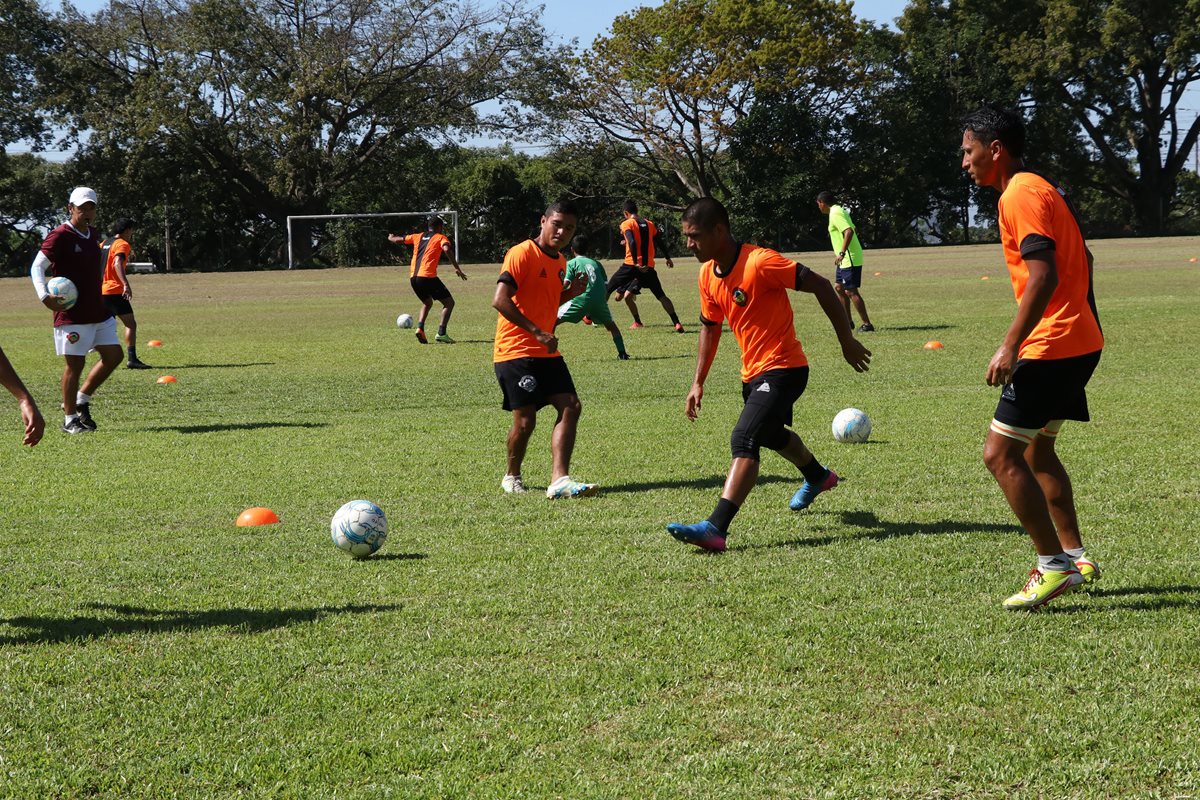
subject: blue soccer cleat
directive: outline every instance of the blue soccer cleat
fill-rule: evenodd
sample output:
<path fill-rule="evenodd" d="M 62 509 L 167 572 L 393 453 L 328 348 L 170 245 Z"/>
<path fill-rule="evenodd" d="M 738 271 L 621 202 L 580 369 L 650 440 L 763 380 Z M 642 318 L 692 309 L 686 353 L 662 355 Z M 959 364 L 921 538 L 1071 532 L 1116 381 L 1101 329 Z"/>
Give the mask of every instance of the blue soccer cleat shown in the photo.
<path fill-rule="evenodd" d="M 669 533 L 677 540 L 681 542 L 694 545 L 702 549 L 713 552 L 724 552 L 726 548 L 726 540 L 727 534 L 719 529 L 710 521 L 705 520 L 694 524 L 670 523 L 666 526 Z"/>
<path fill-rule="evenodd" d="M 793 496 L 789 504 L 790 510 L 799 511 L 808 508 L 818 495 L 837 486 L 839 482 L 839 476 L 832 470 L 828 470 L 828 476 L 818 484 L 811 484 L 806 480 Z"/>

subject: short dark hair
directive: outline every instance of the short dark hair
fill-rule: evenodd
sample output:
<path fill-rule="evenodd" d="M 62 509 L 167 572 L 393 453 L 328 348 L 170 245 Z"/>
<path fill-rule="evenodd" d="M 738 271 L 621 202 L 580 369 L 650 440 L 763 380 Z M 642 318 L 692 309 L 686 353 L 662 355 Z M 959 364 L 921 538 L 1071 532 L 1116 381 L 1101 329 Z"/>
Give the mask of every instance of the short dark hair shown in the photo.
<path fill-rule="evenodd" d="M 623 205 L 623 210 L 628 213 L 637 215 L 638 211 L 638 208 L 636 203 L 632 200 L 626 200 Z"/>
<path fill-rule="evenodd" d="M 837 199 L 833 192 L 827 191 L 821 191 L 817 196 L 817 201 L 825 204 L 826 205 L 833 205 L 837 203 Z"/>
<path fill-rule="evenodd" d="M 135 220 L 127 217 L 119 218 L 112 224 L 109 234 L 115 236 L 124 232 L 127 230 L 136 226 Z"/>
<path fill-rule="evenodd" d="M 1014 158 L 1023 158 L 1025 142 L 1025 125 L 1021 115 L 1015 108 L 1008 108 L 995 103 L 985 103 L 980 108 L 964 117 L 962 121 L 963 131 L 970 131 L 975 139 L 984 144 L 989 144 L 998 140 Z"/>
<path fill-rule="evenodd" d="M 570 248 L 571 250 L 582 255 L 586 254 L 588 250 L 588 238 L 583 234 L 578 234 L 571 239 Z"/>
<path fill-rule="evenodd" d="M 696 200 L 689 204 L 682 214 L 681 222 L 694 224 L 701 229 L 706 231 L 711 230 L 718 224 L 722 224 L 729 228 L 729 217 L 726 208 L 716 199 L 709 197 L 705 197 Z"/>
<path fill-rule="evenodd" d="M 431 215 L 427 217 L 427 230 L 435 230 L 444 226 L 444 221 L 439 215 Z"/>
<path fill-rule="evenodd" d="M 571 201 L 563 200 L 552 202 L 546 209 L 543 216 L 548 217 L 556 213 L 564 215 L 574 216 L 578 219 L 579 214 L 575 205 Z"/>

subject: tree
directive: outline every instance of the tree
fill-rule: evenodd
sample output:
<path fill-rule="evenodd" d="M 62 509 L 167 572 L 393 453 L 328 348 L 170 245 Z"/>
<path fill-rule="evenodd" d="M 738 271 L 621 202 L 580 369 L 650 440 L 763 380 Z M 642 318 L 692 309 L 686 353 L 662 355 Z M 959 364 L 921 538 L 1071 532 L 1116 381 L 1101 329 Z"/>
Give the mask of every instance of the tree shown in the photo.
<path fill-rule="evenodd" d="M 503 95 L 526 78 L 521 71 L 540 49 L 542 32 L 534 14 L 516 0 L 483 12 L 464 0 L 204 0 L 178 5 L 170 0 L 114 0 L 107 11 L 91 19 L 68 9 L 59 20 L 64 32 L 59 64 L 65 78 L 54 95 L 55 106 L 70 115 L 77 129 L 91 132 L 84 150 L 117 147 L 133 157 L 156 150 L 186 154 L 247 209 L 280 228 L 286 215 L 325 213 L 332 199 L 409 141 L 445 136 L 449 130 L 480 125 L 479 104 Z"/>
<path fill-rule="evenodd" d="M 569 125 L 562 133 L 565 139 L 595 130 L 610 140 L 630 145 L 653 180 L 672 194 L 678 206 L 695 197 L 729 195 L 722 154 L 734 123 L 748 114 L 757 94 L 789 92 L 797 101 L 829 108 L 846 101 L 841 93 L 852 83 L 853 67 L 845 56 L 859 33 L 846 0 L 667 0 L 659 6 L 641 8 L 615 18 L 610 36 L 597 37 L 589 52 L 579 57 L 563 56 L 562 92 L 553 96 L 549 109 L 566 107 L 588 126 Z"/>
<path fill-rule="evenodd" d="M 982 0 L 966 0 L 960 14 L 983 20 L 994 34 L 995 54 L 1026 85 L 1028 94 L 1038 110 L 1061 108 L 1069 111 L 1072 131 L 1090 153 L 1093 169 L 1089 181 L 1093 187 L 1130 205 L 1138 232 L 1149 235 L 1167 232 L 1180 176 L 1200 135 L 1200 118 L 1180 118 L 1187 90 L 1200 82 L 1200 0 L 1032 0 L 1000 7 Z"/>

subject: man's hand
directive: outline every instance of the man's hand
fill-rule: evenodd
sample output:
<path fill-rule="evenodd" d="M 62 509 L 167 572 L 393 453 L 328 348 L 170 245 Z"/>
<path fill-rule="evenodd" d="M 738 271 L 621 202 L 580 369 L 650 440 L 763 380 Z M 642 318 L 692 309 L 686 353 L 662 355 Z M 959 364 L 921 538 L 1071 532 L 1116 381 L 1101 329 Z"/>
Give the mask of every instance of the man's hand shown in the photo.
<path fill-rule="evenodd" d="M 842 262 L 844 257 L 843 255 L 839 255 L 834 258 L 833 264 L 836 268 L 840 268 Z"/>
<path fill-rule="evenodd" d="M 996 352 L 989 363 L 986 378 L 987 386 L 1003 386 L 1011 381 L 1017 358 L 1017 351 L 1007 345 L 1002 345 Z"/>
<path fill-rule="evenodd" d="M 666 257 L 665 258 L 665 262 L 668 268 L 673 268 L 674 264 L 673 265 L 673 261 L 670 256 Z"/>
<path fill-rule="evenodd" d="M 19 407 L 25 426 L 25 431 L 22 444 L 31 447 L 35 446 L 43 437 L 45 424 L 42 415 L 31 399 L 20 401 Z"/>
<path fill-rule="evenodd" d="M 553 353 L 557 352 L 557 347 L 558 341 L 555 335 L 541 330 L 538 330 L 534 335 L 536 339 L 547 347 L 549 353 Z"/>
<path fill-rule="evenodd" d="M 130 284 L 126 283 L 124 288 L 123 297 L 127 300 L 132 300 L 133 294 L 132 288 Z"/>
<path fill-rule="evenodd" d="M 860 342 L 852 336 L 846 338 L 846 340 L 841 342 L 843 356 L 847 362 L 858 372 L 866 372 L 871 359 L 871 352 Z"/>
<path fill-rule="evenodd" d="M 43 305 L 52 311 L 61 311 L 66 310 L 66 302 L 65 298 L 59 297 L 52 295 L 47 295 L 42 301 Z"/>
<path fill-rule="evenodd" d="M 685 413 L 688 419 L 694 421 L 697 417 L 702 405 L 703 390 L 703 386 L 694 382 L 686 398 L 686 408 Z"/>
<path fill-rule="evenodd" d="M 388 235 L 388 239 L 391 243 L 398 244 L 404 244 L 404 237 L 395 234 L 389 233 Z"/>
<path fill-rule="evenodd" d="M 460 268 L 456 267 L 455 270 L 457 275 L 461 280 L 465 281 L 467 280 L 467 276 Z"/>

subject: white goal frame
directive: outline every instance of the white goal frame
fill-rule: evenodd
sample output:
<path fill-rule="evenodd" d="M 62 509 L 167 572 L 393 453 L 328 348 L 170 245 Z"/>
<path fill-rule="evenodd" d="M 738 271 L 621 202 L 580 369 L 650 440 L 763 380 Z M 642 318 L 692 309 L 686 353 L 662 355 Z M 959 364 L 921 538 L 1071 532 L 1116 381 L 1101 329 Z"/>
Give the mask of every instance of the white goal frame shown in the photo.
<path fill-rule="evenodd" d="M 288 270 L 294 269 L 292 220 L 322 220 L 354 218 L 414 217 L 440 216 L 444 218 L 451 217 L 453 226 L 453 240 L 455 259 L 459 259 L 459 235 L 458 212 L 450 209 L 443 210 L 395 212 L 381 213 L 362 213 L 311 215 L 290 215 L 286 217 L 287 228 Z"/>

